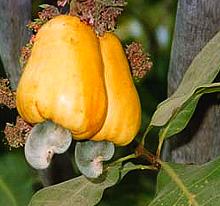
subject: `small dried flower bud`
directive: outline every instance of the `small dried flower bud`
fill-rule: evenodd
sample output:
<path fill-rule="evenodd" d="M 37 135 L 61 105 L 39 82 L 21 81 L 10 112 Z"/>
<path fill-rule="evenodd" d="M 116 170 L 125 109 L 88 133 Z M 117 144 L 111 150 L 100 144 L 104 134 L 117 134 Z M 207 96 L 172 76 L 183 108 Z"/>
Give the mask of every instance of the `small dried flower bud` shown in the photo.
<path fill-rule="evenodd" d="M 152 61 L 150 59 L 149 55 L 145 53 L 141 44 L 136 42 L 132 42 L 131 44 L 127 46 L 126 50 L 126 54 L 129 61 L 131 67 L 132 75 L 135 81 L 138 82 L 143 79 L 146 75 L 151 69 L 153 65 Z"/>
<path fill-rule="evenodd" d="M 70 10 L 70 14 L 73 15 L 77 16 L 83 21 L 90 25 L 94 28 L 98 35 L 102 36 L 106 31 L 112 31 L 114 30 L 116 26 L 116 22 L 118 17 L 122 12 L 126 3 L 124 0 L 105 0 L 101 1 L 97 0 L 75 0 L 74 4 L 72 5 L 71 6 Z"/>
<path fill-rule="evenodd" d="M 21 68 L 23 68 L 27 62 L 27 61 L 31 54 L 31 50 L 33 46 L 35 39 L 36 35 L 32 35 L 30 41 L 29 39 L 29 43 L 27 43 L 23 48 L 22 46 L 21 51 L 20 62 Z"/>
<path fill-rule="evenodd" d="M 35 33 L 39 32 L 38 31 L 41 27 L 43 23 L 44 22 L 39 21 L 35 21 L 33 22 L 29 22 L 31 23 L 27 24 L 27 28 L 31 30 Z"/>
<path fill-rule="evenodd" d="M 57 10 L 59 9 L 54 6 L 46 4 L 40 5 L 40 7 L 44 9 L 40 12 L 38 12 L 38 17 L 40 17 L 34 20 L 34 21 L 29 23 L 27 26 L 27 27 L 35 33 L 37 33 L 39 29 L 40 29 L 43 24 L 44 24 L 49 20 L 56 16 L 60 15 L 59 11 Z"/>
<path fill-rule="evenodd" d="M 29 124 L 24 121 L 19 115 L 16 120 L 16 124 L 15 125 L 7 123 L 5 129 L 4 128 L 5 137 L 7 141 L 9 146 L 11 147 L 16 148 L 23 146 L 25 144 L 27 136 L 28 136 L 32 128 Z"/>
<path fill-rule="evenodd" d="M 38 12 L 39 19 L 43 21 L 43 23 L 45 23 L 49 20 L 56 16 L 60 15 L 58 8 L 52 5 L 44 4 L 39 7 L 43 8 L 44 9 L 40 12 Z"/>
<path fill-rule="evenodd" d="M 10 90 L 9 85 L 9 80 L 7 79 L 0 79 L 0 104 L 1 104 L 5 105 L 11 109 L 16 107 L 15 97 L 15 93 Z"/>
<path fill-rule="evenodd" d="M 68 2 L 69 4 L 69 0 L 58 0 L 57 2 L 57 6 L 62 7 L 64 7 Z"/>

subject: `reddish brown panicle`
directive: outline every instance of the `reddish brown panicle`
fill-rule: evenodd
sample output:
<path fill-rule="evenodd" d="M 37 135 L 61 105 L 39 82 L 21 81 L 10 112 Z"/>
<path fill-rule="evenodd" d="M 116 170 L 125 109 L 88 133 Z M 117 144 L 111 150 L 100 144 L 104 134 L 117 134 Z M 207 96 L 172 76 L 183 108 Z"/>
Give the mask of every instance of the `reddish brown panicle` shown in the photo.
<path fill-rule="evenodd" d="M 132 75 L 134 79 L 134 80 L 138 82 L 142 80 L 151 69 L 153 65 L 152 61 L 150 59 L 149 54 L 145 53 L 141 44 L 136 42 L 132 42 L 131 44 L 127 46 L 126 50 L 126 54 L 130 64 L 131 68 Z"/>
<path fill-rule="evenodd" d="M 118 16 L 121 14 L 126 4 L 125 0 L 101 0 L 103 1 L 97 0 L 76 0 L 71 4 L 70 13 L 71 15 L 78 16 L 81 20 L 90 25 L 94 28 L 98 35 L 102 36 L 105 32 L 110 31 L 114 31 L 116 24 Z"/>
<path fill-rule="evenodd" d="M 22 146 L 25 144 L 27 136 L 28 136 L 32 128 L 32 126 L 31 126 L 24 121 L 19 115 L 16 120 L 16 124 L 15 125 L 7 123 L 5 129 L 4 128 L 5 137 L 10 147 L 12 147 L 17 148 Z"/>
<path fill-rule="evenodd" d="M 9 80 L 7 79 L 0 79 L 0 104 L 2 104 L 10 108 L 11 109 L 16 107 L 15 97 L 15 93 L 10 90 L 9 85 Z"/>

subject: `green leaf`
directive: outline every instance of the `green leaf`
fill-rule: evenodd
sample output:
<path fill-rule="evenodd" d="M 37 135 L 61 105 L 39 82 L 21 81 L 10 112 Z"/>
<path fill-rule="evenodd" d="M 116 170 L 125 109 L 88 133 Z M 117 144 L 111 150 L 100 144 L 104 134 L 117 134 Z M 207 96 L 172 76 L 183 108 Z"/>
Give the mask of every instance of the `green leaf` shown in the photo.
<path fill-rule="evenodd" d="M 30 175 L 30 172 L 24 159 L 23 155 L 19 153 L 9 152 L 8 153 L 0 157 L 0 205 L 21 206 L 27 205 L 33 193 L 32 184 L 32 179 Z"/>
<path fill-rule="evenodd" d="M 159 105 L 152 118 L 150 125 L 153 126 L 164 126 L 172 117 L 181 106 L 187 101 L 188 101 L 198 88 L 210 83 L 214 80 L 218 73 L 220 69 L 220 57 L 219 53 L 220 47 L 220 32 L 213 37 L 196 57 L 193 61 L 183 77 L 183 79 L 178 88 L 172 96 L 160 104 Z"/>
<path fill-rule="evenodd" d="M 167 125 L 163 126 L 165 127 L 161 129 L 160 134 L 160 140 L 162 141 L 166 138 L 170 137 L 180 132 L 185 128 L 192 116 L 196 108 L 198 102 L 201 96 L 204 94 L 215 92 L 220 92 L 220 83 L 214 83 L 201 87 L 197 88 L 197 89 L 194 93 L 181 107 L 177 109 L 175 113 L 170 120 Z"/>
<path fill-rule="evenodd" d="M 103 193 L 105 189 L 112 186 L 116 184 L 119 178 L 120 174 L 120 170 L 121 164 L 116 164 L 118 165 L 108 167 L 106 174 L 106 177 L 102 177 L 95 179 L 88 179 L 84 176 L 80 176 L 68 181 L 52 186 L 43 189 L 39 191 L 33 196 L 29 206 L 68 206 L 72 205 L 77 206 L 92 206 L 97 204 L 101 200 Z"/>
<path fill-rule="evenodd" d="M 198 205 L 209 206 L 218 206 L 220 201 L 220 157 L 218 159 L 208 163 L 201 166 L 190 165 L 170 164 L 169 165 L 175 172 L 182 181 L 185 186 L 189 192 L 193 195 L 195 199 L 198 203 Z M 172 179 L 167 174 L 164 170 L 161 170 L 158 176 L 157 183 L 157 193 L 154 199 L 150 204 L 150 206 L 175 206 L 179 205 L 184 206 L 189 206 L 189 200 L 177 186 Z"/>

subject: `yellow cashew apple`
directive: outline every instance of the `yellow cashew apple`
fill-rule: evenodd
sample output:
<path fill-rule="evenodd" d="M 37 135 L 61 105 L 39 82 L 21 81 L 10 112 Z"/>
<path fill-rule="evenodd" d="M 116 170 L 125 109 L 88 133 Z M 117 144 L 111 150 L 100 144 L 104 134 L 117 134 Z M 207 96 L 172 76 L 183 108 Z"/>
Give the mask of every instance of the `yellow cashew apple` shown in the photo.
<path fill-rule="evenodd" d="M 126 145 L 132 141 L 139 130 L 141 119 L 141 110 L 139 98 L 131 77 L 130 71 L 127 59 L 119 40 L 113 33 L 107 33 L 102 37 L 97 37 L 91 27 L 85 24 L 75 17 L 64 15 L 59 15 L 42 26 L 38 33 L 29 59 L 20 80 L 17 90 L 16 102 L 18 111 L 22 118 L 28 122 L 33 124 L 49 120 L 54 122 L 71 131 L 74 138 L 79 140 L 88 139 L 99 141 L 105 140 L 110 141 L 118 145 Z"/>
<path fill-rule="evenodd" d="M 100 129 L 106 116 L 107 104 L 107 99 L 104 80 L 104 75 L 103 64 L 99 42 L 94 32 L 91 27 L 83 23 L 76 17 L 61 15 L 51 20 L 44 24 L 37 34 L 30 58 L 29 59 L 22 75 L 17 90 L 17 108 L 23 119 L 30 123 L 37 123 L 42 122 L 48 119 L 72 131 L 75 138 L 80 139 L 89 138 Z"/>
<path fill-rule="evenodd" d="M 102 57 L 103 58 L 106 90 L 107 90 L 108 102 L 107 115 L 104 124 L 99 132 L 95 134 L 92 138 L 92 140 L 100 141 L 101 140 L 107 140 L 113 142 L 118 145 L 126 145 L 131 142 L 137 133 L 140 127 L 141 119 L 141 110 L 139 98 L 136 90 L 135 86 L 134 86 L 127 59 L 120 42 L 118 38 L 112 33 L 106 33 L 104 36 L 99 38 Z"/>

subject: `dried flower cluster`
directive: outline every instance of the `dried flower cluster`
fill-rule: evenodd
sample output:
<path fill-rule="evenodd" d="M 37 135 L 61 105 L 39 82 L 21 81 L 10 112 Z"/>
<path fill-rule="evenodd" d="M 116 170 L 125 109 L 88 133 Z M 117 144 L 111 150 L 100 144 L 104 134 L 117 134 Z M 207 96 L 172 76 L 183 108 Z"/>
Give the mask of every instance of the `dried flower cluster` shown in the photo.
<path fill-rule="evenodd" d="M 31 54 L 31 50 L 33 46 L 35 38 L 35 35 L 32 35 L 31 38 L 27 44 L 23 47 L 22 47 L 21 51 L 20 62 L 21 68 L 25 68 L 24 67 L 27 62 L 27 61 Z"/>
<path fill-rule="evenodd" d="M 0 79 L 0 104 L 1 104 L 5 105 L 11 109 L 16 107 L 15 98 L 15 93 L 10 90 L 9 85 L 9 80 L 7 79 Z"/>
<path fill-rule="evenodd" d="M 153 65 L 152 61 L 150 59 L 149 55 L 145 53 L 141 44 L 136 42 L 132 42 L 131 44 L 127 46 L 126 50 L 126 54 L 130 64 L 132 72 L 132 75 L 135 81 L 138 82 L 146 76 L 146 75 L 151 69 Z"/>
<path fill-rule="evenodd" d="M 54 17 L 60 14 L 58 10 L 59 9 L 54 6 L 45 4 L 40 6 L 40 7 L 44 9 L 40 12 L 38 12 L 38 18 L 31 22 L 27 25 L 28 28 L 33 31 L 33 35 L 32 35 L 30 40 L 21 50 L 20 63 L 22 68 L 24 67 L 27 61 L 31 54 L 31 50 L 33 46 L 36 34 L 41 27 L 41 26 Z"/>
<path fill-rule="evenodd" d="M 29 124 L 27 124 L 19 115 L 16 120 L 16 124 L 15 125 L 7 123 L 4 131 L 5 135 L 6 138 L 10 147 L 18 148 L 19 147 L 24 145 L 27 137 L 29 134 L 32 128 Z"/>
<path fill-rule="evenodd" d="M 71 15 L 73 15 L 77 16 L 83 21 L 90 25 L 94 28 L 98 35 L 102 35 L 107 31 L 112 31 L 114 30 L 116 26 L 117 18 L 122 12 L 126 4 L 125 0 L 75 0 L 71 7 L 70 12 Z"/>
<path fill-rule="evenodd" d="M 22 118 L 18 116 L 15 125 L 7 123 L 4 131 L 5 135 L 6 138 L 10 147 L 14 147 L 17 148 L 21 146 L 25 143 L 26 137 L 31 129 L 32 127 L 25 122 Z M 9 87 L 9 80 L 7 79 L 0 79 L 0 104 L 2 104 L 12 109 L 16 108 L 15 93 L 16 92 L 12 92 Z"/>
<path fill-rule="evenodd" d="M 40 12 L 38 12 L 39 20 L 42 21 L 42 24 L 46 23 L 49 20 L 56 16 L 60 15 L 58 8 L 54 6 L 46 4 L 40 5 L 40 7 L 44 9 Z"/>

